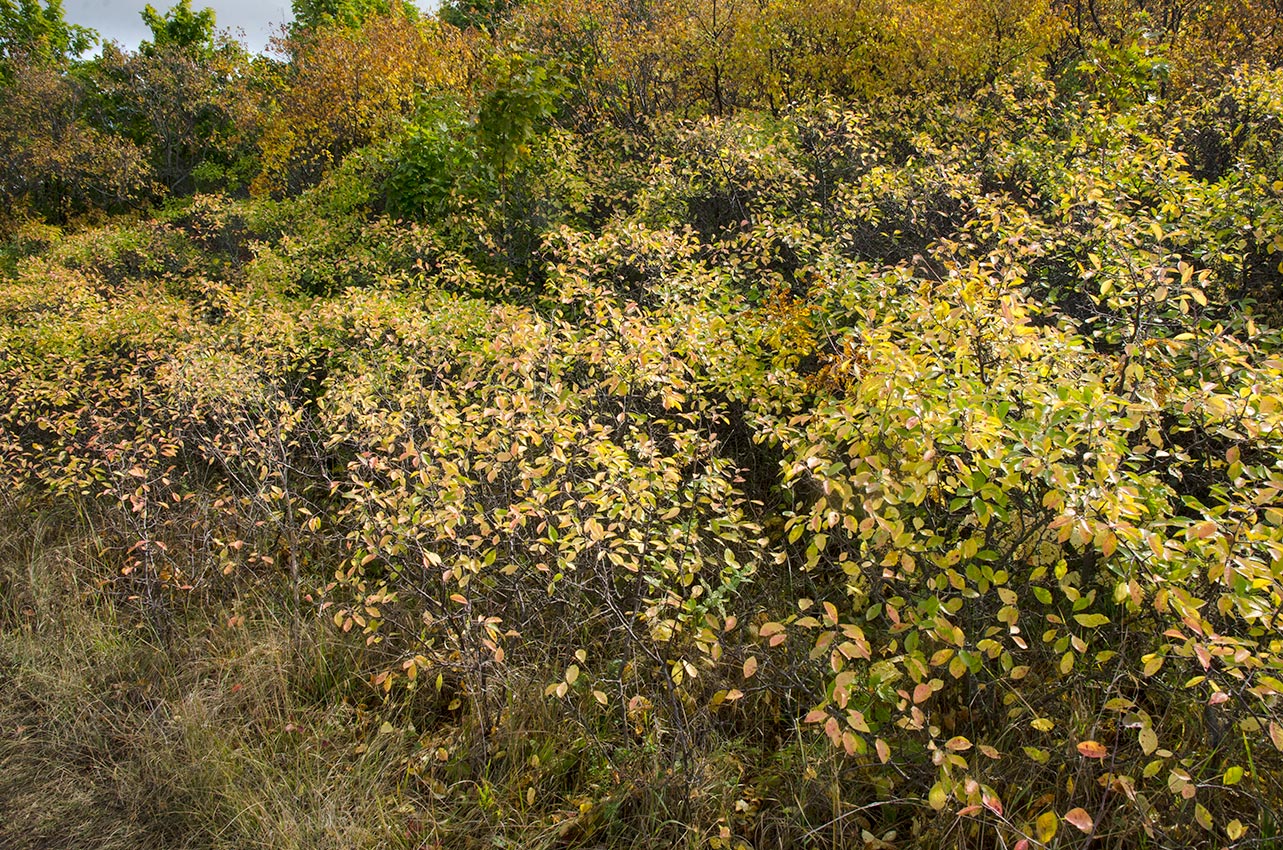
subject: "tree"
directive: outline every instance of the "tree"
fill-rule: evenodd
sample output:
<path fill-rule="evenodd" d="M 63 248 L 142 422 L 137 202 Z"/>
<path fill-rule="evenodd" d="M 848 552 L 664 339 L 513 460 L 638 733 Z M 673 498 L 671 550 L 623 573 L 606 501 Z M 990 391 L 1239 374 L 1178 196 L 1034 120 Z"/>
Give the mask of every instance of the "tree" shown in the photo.
<path fill-rule="evenodd" d="M 502 22 L 509 17 L 518 4 L 513 0 L 446 0 L 440 7 L 437 14 L 439 19 L 461 29 L 475 28 L 494 32 Z"/>
<path fill-rule="evenodd" d="M 1283 43 L 1283 7 L 1275 0 L 1230 0 L 1218 4 L 1186 0 L 1058 0 L 1057 4 L 1070 24 L 1068 44 L 1073 53 L 1082 54 L 1091 50 L 1093 43 L 1103 42 L 1113 49 L 1124 49 L 1133 44 L 1164 48 L 1172 64 L 1171 82 L 1181 89 L 1220 74 L 1236 63 L 1259 61 L 1275 65 Z"/>
<path fill-rule="evenodd" d="M 293 20 L 289 26 L 290 36 L 296 39 L 305 32 L 315 32 L 331 27 L 357 29 L 372 18 L 391 15 L 394 11 L 411 20 L 418 19 L 418 8 L 408 0 L 293 0 L 292 5 Z"/>
<path fill-rule="evenodd" d="M 186 49 L 212 50 L 215 42 L 215 11 L 208 7 L 196 12 L 192 11 L 191 0 L 181 0 L 162 16 L 150 3 L 145 7 L 141 16 L 152 32 L 152 42 L 142 42 L 141 52 L 171 47 Z"/>
<path fill-rule="evenodd" d="M 200 27 L 179 26 L 177 33 L 159 29 L 156 43 L 145 43 L 137 53 L 125 54 L 111 47 L 85 69 L 96 94 L 92 108 L 95 124 L 120 134 L 146 151 L 160 185 L 169 193 L 185 194 L 200 188 L 245 188 L 255 169 L 255 151 L 260 123 L 258 97 L 252 90 L 254 76 L 247 52 L 235 41 L 213 37 L 211 9 Z M 162 22 L 179 20 L 172 11 Z M 183 11 L 187 2 L 174 8 Z"/>
<path fill-rule="evenodd" d="M 328 27 L 287 40 L 285 49 L 294 56 L 289 79 L 262 139 L 264 174 L 256 187 L 258 191 L 296 191 L 317 181 L 351 151 L 392 135 L 425 94 L 453 86 L 464 79 L 470 64 L 470 47 L 457 31 L 430 21 L 419 21 L 395 12 L 371 18 L 360 28 Z"/>
<path fill-rule="evenodd" d="M 38 64 L 60 66 L 94 46 L 100 40 L 94 30 L 65 22 L 61 0 L 28 0 L 0 0 L 0 82 L 10 82 L 14 73 L 14 65 L 24 57 Z"/>
<path fill-rule="evenodd" d="M 561 68 L 568 84 L 567 99 L 573 112 L 591 121 L 601 114 L 622 125 L 635 127 L 664 109 L 673 108 L 675 67 L 666 60 L 666 46 L 676 18 L 668 1 L 622 2 L 618 0 L 529 0 L 514 14 L 511 25 L 514 36 L 549 64 Z"/>
<path fill-rule="evenodd" d="M 64 221 L 73 215 L 95 209 L 121 209 L 131 205 L 151 191 L 151 174 L 147 161 L 136 145 L 91 125 L 85 118 L 85 95 L 79 83 L 54 69 L 26 61 L 12 68 L 9 82 L 0 92 L 0 196 L 8 208 L 24 202 L 52 221 Z"/>

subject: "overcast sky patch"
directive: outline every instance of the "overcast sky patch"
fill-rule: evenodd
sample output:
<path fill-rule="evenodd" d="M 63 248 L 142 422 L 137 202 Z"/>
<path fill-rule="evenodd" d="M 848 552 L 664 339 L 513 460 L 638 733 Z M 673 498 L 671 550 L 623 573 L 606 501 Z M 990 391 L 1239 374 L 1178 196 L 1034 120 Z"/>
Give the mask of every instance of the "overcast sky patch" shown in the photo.
<path fill-rule="evenodd" d="M 280 26 L 292 18 L 289 0 L 193 0 L 193 9 L 210 7 L 215 10 L 217 27 L 240 39 L 251 51 L 262 52 L 270 38 L 278 33 Z M 104 41 L 116 41 L 123 49 L 134 50 L 150 34 L 140 15 L 148 0 L 64 0 L 65 17 L 69 22 L 96 29 Z M 175 4 L 171 0 L 149 0 L 163 13 Z"/>

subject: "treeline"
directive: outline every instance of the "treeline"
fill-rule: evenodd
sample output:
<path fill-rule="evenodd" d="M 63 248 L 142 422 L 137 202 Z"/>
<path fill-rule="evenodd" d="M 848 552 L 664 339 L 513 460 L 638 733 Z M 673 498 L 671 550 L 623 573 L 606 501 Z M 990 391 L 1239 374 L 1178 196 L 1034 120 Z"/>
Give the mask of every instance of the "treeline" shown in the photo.
<path fill-rule="evenodd" d="M 122 212 L 201 191 L 289 195 L 313 185 L 353 151 L 384 142 L 408 160 L 403 167 L 422 173 L 423 133 L 444 118 L 475 119 L 490 98 L 488 127 L 519 146 L 523 125 L 544 120 L 581 133 L 612 127 L 643 135 L 657 120 L 760 110 L 777 116 L 793 102 L 825 95 L 867 102 L 916 96 L 966 98 L 997 82 L 1041 67 L 1067 84 L 1094 68 L 1091 83 L 1134 95 L 1156 80 L 1165 97 L 1215 85 L 1235 63 L 1271 60 L 1281 49 L 1277 8 L 1263 2 L 1220 4 L 1021 0 L 915 0 L 909 3 L 718 0 L 649 0 L 645 2 L 458 2 L 426 16 L 410 5 L 367 2 L 297 2 L 292 21 L 267 56 L 253 56 L 215 25 L 214 13 L 181 2 L 162 15 L 150 6 L 141 13 L 152 35 L 132 54 L 105 43 L 96 59 L 78 58 L 97 43 L 96 33 L 66 21 L 58 2 L 6 0 L 0 25 L 0 79 L 3 83 L 3 192 L 10 228 L 24 210 L 56 223 L 96 212 Z M 406 212 L 394 180 L 385 199 L 394 210 Z"/>
<path fill-rule="evenodd" d="M 53 5 L 2 1 L 0 290 L 0 845 L 423 847 L 1223 847 L 1271 846 L 1283 826 L 1283 337 L 1283 14 L 1271 3 L 737 0 L 454 2 L 431 14 L 385 2 L 302 3 L 270 56 L 251 56 L 190 4 L 143 12 L 153 36 L 137 50 L 79 59 L 93 39 Z"/>

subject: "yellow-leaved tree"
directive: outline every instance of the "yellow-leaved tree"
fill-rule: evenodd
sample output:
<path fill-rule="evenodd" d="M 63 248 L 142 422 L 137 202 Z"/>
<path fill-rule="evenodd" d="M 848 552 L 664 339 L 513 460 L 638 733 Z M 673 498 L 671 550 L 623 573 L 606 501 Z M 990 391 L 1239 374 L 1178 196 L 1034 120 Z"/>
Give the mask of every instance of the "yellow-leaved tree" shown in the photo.
<path fill-rule="evenodd" d="M 296 35 L 280 46 L 294 57 L 262 138 L 262 174 L 253 186 L 257 193 L 297 191 L 316 182 L 351 151 L 390 136 L 413 111 L 418 98 L 426 93 L 462 87 L 472 66 L 472 36 L 430 20 L 413 20 L 395 9 L 390 13 L 372 18 L 359 27 L 329 27 Z"/>

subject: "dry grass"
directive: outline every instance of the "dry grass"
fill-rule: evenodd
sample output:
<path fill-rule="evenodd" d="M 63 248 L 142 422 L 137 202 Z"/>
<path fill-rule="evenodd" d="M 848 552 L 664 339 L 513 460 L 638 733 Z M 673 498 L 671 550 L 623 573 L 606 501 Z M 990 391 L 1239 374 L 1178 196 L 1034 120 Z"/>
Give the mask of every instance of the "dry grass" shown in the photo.
<path fill-rule="evenodd" d="M 87 541 L 77 538 L 73 523 L 10 523 L 0 546 L 0 674 L 0 846 L 17 850 L 70 847 L 133 848 L 207 847 L 344 848 L 387 846 L 389 802 L 396 794 L 395 764 L 353 754 L 365 730 L 349 700 L 331 700 L 325 682 L 354 681 L 353 669 L 321 675 L 324 666 L 341 665 L 346 647 L 324 645 L 328 633 L 318 624 L 293 636 L 273 618 L 248 619 L 233 629 L 212 610 L 206 622 L 192 622 L 163 648 L 99 592 Z"/>
<path fill-rule="evenodd" d="M 829 747 L 799 738 L 774 752 L 717 739 L 689 764 L 675 764 L 655 741 L 636 736 L 615 738 L 573 721 L 541 695 L 546 677 L 527 669 L 494 684 L 494 725 L 479 736 L 467 707 L 428 689 L 386 700 L 367 685 L 362 647 L 320 618 L 291 623 L 269 592 L 249 590 L 223 607 L 193 610 L 178 618 L 165 644 L 100 589 L 93 544 L 75 518 L 11 510 L 0 524 L 0 715 L 0 846 L 10 850 L 205 848 L 295 850 L 398 848 L 727 847 L 847 847 L 871 821 L 860 814 L 859 778 L 843 774 Z M 729 831 L 735 843 L 710 842 Z"/>

